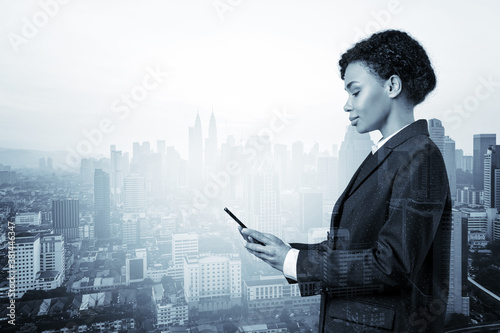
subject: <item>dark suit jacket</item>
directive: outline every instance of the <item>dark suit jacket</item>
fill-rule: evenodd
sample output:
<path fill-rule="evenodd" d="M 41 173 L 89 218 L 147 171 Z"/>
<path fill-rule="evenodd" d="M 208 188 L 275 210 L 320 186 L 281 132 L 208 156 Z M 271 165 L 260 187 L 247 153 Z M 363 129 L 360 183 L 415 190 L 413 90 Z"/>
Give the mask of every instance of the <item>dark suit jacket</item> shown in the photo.
<path fill-rule="evenodd" d="M 322 294 L 320 321 L 320 332 L 442 332 L 448 293 L 449 259 L 451 228 L 451 206 L 450 191 L 444 162 L 438 147 L 430 140 L 426 120 L 417 120 L 392 137 L 374 154 L 370 153 L 354 175 L 349 184 L 334 206 L 328 240 L 318 244 L 290 244 L 300 250 L 297 265 L 297 277 L 302 296 Z"/>

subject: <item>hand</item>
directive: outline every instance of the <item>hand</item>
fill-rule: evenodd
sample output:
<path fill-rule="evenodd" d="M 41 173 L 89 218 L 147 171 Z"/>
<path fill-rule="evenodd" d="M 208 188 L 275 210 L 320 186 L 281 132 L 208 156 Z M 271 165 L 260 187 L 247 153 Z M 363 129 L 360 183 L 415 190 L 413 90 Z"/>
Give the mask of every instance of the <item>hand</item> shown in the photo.
<path fill-rule="evenodd" d="M 246 244 L 246 248 L 249 252 L 262 260 L 274 268 L 282 272 L 283 270 L 283 265 L 287 254 L 291 247 L 283 242 L 282 240 L 271 234 L 265 233 L 261 233 L 253 229 L 243 228 L 239 227 L 240 232 L 247 242 Z M 266 245 L 255 244 L 255 241 L 258 241 Z"/>

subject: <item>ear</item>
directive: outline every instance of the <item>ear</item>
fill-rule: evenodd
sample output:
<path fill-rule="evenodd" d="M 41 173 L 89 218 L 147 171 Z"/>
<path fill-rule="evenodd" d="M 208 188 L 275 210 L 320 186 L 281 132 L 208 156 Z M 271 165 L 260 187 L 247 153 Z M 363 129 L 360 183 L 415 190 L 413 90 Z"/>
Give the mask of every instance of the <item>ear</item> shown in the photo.
<path fill-rule="evenodd" d="M 386 82 L 386 89 L 389 97 L 391 98 L 395 98 L 401 94 L 402 90 L 402 82 L 401 78 L 397 75 L 392 75 Z"/>

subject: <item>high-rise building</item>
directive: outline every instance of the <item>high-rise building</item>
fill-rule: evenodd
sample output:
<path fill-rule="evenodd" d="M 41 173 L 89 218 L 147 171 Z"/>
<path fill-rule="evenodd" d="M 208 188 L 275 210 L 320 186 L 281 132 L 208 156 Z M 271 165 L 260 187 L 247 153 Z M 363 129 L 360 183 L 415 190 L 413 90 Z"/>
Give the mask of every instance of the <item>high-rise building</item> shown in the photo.
<path fill-rule="evenodd" d="M 178 233 L 172 235 L 172 259 L 174 266 L 171 276 L 176 280 L 184 279 L 184 257 L 187 255 L 198 255 L 198 235 L 193 233 L 189 234 L 185 233 Z"/>
<path fill-rule="evenodd" d="M 296 189 L 300 188 L 302 184 L 302 180 L 304 171 L 304 151 L 303 142 L 297 141 L 292 144 L 291 163 L 291 167 L 292 187 Z"/>
<path fill-rule="evenodd" d="M 183 177 L 184 168 L 182 168 L 181 157 L 180 155 L 173 146 L 167 147 L 165 169 L 166 189 L 174 189 L 180 186 L 183 186 L 187 183 Z"/>
<path fill-rule="evenodd" d="M 205 165 L 207 172 L 214 171 L 217 167 L 217 158 L 219 154 L 218 149 L 217 129 L 215 117 L 213 111 L 212 112 L 210 117 L 209 126 L 208 137 L 205 142 Z"/>
<path fill-rule="evenodd" d="M 339 152 L 338 166 L 339 170 L 338 183 L 340 193 L 344 191 L 350 180 L 363 161 L 371 151 L 373 143 L 368 133 L 360 134 L 357 131 L 354 126 L 348 126 L 344 140 L 341 145 Z"/>
<path fill-rule="evenodd" d="M 20 298 L 29 290 L 50 290 L 61 286 L 64 280 L 65 272 L 65 260 L 64 241 L 62 235 L 52 234 L 47 234 L 41 235 L 38 233 L 18 233 L 16 236 L 16 265 L 15 269 L 17 278 L 16 281 L 16 291 L 15 298 Z"/>
<path fill-rule="evenodd" d="M 22 297 L 26 291 L 37 289 L 37 283 L 36 279 L 37 275 L 40 270 L 40 234 L 21 233 L 16 234 L 16 264 L 15 271 L 17 272 L 16 287 L 17 291 L 15 297 L 18 298 Z"/>
<path fill-rule="evenodd" d="M 195 187 L 201 184 L 202 179 L 203 175 L 203 151 L 202 130 L 200 117 L 198 112 L 197 114 L 194 126 L 189 128 L 189 179 L 189 183 L 191 187 Z"/>
<path fill-rule="evenodd" d="M 464 189 L 457 189 L 456 193 L 456 202 L 459 204 L 467 204 L 468 206 L 475 207 L 482 205 L 484 201 L 483 200 L 483 191 L 476 190 L 472 188 L 466 187 L 462 188 Z"/>
<path fill-rule="evenodd" d="M 248 212 L 250 225 L 254 226 L 254 228 L 264 233 L 270 233 L 280 238 L 282 237 L 281 213 L 280 204 L 279 176 L 275 173 L 271 167 L 265 167 L 249 175 L 248 198 L 248 204 L 249 210 Z"/>
<path fill-rule="evenodd" d="M 67 199 L 65 200 L 52 200 L 52 211 L 53 225 L 55 232 L 64 235 L 64 241 L 67 242 L 79 238 L 79 199 Z"/>
<path fill-rule="evenodd" d="M 80 162 L 80 176 L 82 180 L 83 183 L 88 184 L 92 184 L 93 179 L 94 167 L 94 160 L 89 158 L 82 158 Z"/>
<path fill-rule="evenodd" d="M 126 244 L 128 246 L 135 246 L 140 244 L 140 226 L 139 222 L 142 214 L 133 214 L 125 213 L 123 217 L 122 228 L 122 244 Z"/>
<path fill-rule="evenodd" d="M 164 140 L 157 140 L 157 148 L 156 150 L 158 154 L 164 155 L 166 152 L 166 141 Z"/>
<path fill-rule="evenodd" d="M 241 261 L 236 253 L 228 255 L 187 255 L 183 257 L 184 265 L 184 292 L 189 308 L 197 307 L 200 312 L 227 309 L 237 305 L 241 305 Z"/>
<path fill-rule="evenodd" d="M 428 128 L 430 137 L 439 149 L 440 150 L 442 155 L 445 156 L 445 130 L 443 126 L 441 121 L 437 119 L 430 119 L 428 122 Z"/>
<path fill-rule="evenodd" d="M 318 158 L 317 165 L 317 172 L 318 182 L 323 194 L 323 201 L 333 207 L 333 203 L 334 204 L 338 196 L 338 158 L 334 157 L 323 156 Z"/>
<path fill-rule="evenodd" d="M 65 253 L 64 240 L 62 235 L 54 234 L 44 234 L 46 235 L 41 235 L 40 242 L 41 249 L 40 253 L 40 271 L 55 271 L 60 272 L 61 276 L 61 280 L 64 280 L 65 273 L 66 269 L 65 262 Z"/>
<path fill-rule="evenodd" d="M 111 196 L 113 204 L 117 205 L 121 204 L 121 195 L 123 184 L 124 175 L 123 168 L 123 156 L 121 151 L 116 151 L 116 146 L 111 144 L 110 151 L 110 182 Z"/>
<path fill-rule="evenodd" d="M 133 213 L 146 211 L 147 207 L 146 186 L 146 181 L 145 177 L 140 176 L 136 175 L 131 175 L 124 178 L 124 211 Z"/>
<path fill-rule="evenodd" d="M 460 210 L 462 213 L 462 218 L 467 220 L 468 232 L 475 231 L 480 231 L 487 232 L 488 228 L 488 220 L 487 215 L 485 209 L 479 208 L 475 209 L 471 208 L 461 208 Z"/>
<path fill-rule="evenodd" d="M 110 178 L 108 174 L 100 169 L 96 169 L 94 176 L 94 209 L 95 213 L 94 218 L 95 231 L 97 238 L 106 239 L 110 237 Z"/>
<path fill-rule="evenodd" d="M 484 156 L 487 152 L 488 147 L 496 144 L 496 134 L 475 134 L 473 141 L 473 185 L 476 190 L 484 190 Z"/>
<path fill-rule="evenodd" d="M 485 208 L 500 208 L 500 145 L 496 145 L 488 147 L 486 154 L 484 156 L 484 204 Z"/>
<path fill-rule="evenodd" d="M 280 189 L 290 188 L 290 174 L 289 176 L 290 168 L 290 153 L 288 150 L 286 145 L 282 144 L 274 144 L 274 163 L 275 169 L 278 173 L 280 177 Z"/>
<path fill-rule="evenodd" d="M 147 249 L 135 249 L 135 255 L 132 255 L 126 258 L 126 285 L 129 285 L 131 283 L 139 282 L 143 281 L 146 277 L 147 271 Z"/>
<path fill-rule="evenodd" d="M 469 317 L 469 298 L 467 295 L 467 287 L 468 247 L 468 233 L 467 218 L 463 217 L 460 211 L 453 209 L 452 214 L 452 223 L 450 257 L 450 272 L 448 298 L 447 314 L 458 313 Z"/>
<path fill-rule="evenodd" d="M 495 218 L 492 223 L 492 240 L 500 240 L 500 214 L 497 214 Z"/>
<path fill-rule="evenodd" d="M 444 152 L 443 156 L 448 176 L 449 185 L 452 198 L 455 198 L 457 185 L 456 182 L 456 164 L 455 157 L 456 159 L 455 146 L 455 141 L 448 136 L 444 136 Z"/>
<path fill-rule="evenodd" d="M 464 172 L 464 153 L 462 149 L 456 149 L 455 152 L 455 158 L 456 166 L 455 164 L 456 169 L 462 169 Z"/>
<path fill-rule="evenodd" d="M 299 192 L 300 194 L 300 203 L 299 228 L 302 232 L 306 232 L 309 228 L 319 228 L 323 226 L 323 194 L 321 189 L 301 188 Z"/>

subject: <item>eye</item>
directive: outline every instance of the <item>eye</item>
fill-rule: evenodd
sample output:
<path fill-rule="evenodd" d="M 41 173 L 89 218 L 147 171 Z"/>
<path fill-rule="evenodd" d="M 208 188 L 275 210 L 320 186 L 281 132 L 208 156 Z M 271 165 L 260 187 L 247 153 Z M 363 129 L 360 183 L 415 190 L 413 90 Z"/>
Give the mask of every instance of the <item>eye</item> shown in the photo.
<path fill-rule="evenodd" d="M 359 94 L 359 91 L 356 92 L 351 95 L 356 96 Z"/>

